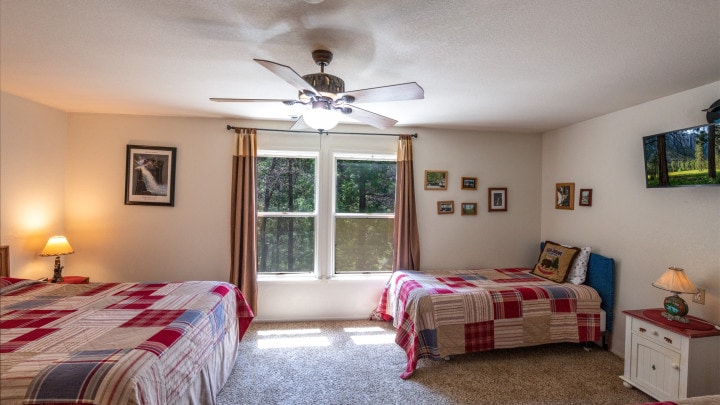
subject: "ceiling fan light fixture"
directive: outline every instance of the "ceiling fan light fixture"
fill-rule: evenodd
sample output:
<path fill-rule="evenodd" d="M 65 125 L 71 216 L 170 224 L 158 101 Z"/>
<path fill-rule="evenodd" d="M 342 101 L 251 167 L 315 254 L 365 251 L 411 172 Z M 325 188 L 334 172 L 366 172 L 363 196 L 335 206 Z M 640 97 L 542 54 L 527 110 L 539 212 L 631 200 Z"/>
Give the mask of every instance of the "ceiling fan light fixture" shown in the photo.
<path fill-rule="evenodd" d="M 321 131 L 326 131 L 335 127 L 339 121 L 339 114 L 326 102 L 322 101 L 312 102 L 312 108 L 303 114 L 303 119 L 307 125 L 314 129 Z"/>

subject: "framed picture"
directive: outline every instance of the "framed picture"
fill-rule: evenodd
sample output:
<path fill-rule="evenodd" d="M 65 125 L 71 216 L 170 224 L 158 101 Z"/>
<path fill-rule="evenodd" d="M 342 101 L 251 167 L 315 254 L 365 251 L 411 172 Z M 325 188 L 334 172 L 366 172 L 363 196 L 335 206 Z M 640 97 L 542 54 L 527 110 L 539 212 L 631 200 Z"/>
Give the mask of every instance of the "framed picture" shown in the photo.
<path fill-rule="evenodd" d="M 424 185 L 424 190 L 447 190 L 448 171 L 429 170 L 425 170 Z"/>
<path fill-rule="evenodd" d="M 461 189 L 466 190 L 476 190 L 477 188 L 477 178 L 475 177 L 462 177 L 462 180 Z"/>
<path fill-rule="evenodd" d="M 488 188 L 488 211 L 507 211 L 507 188 Z"/>
<path fill-rule="evenodd" d="M 555 208 L 559 209 L 574 210 L 574 183 L 556 183 L 555 192 Z"/>
<path fill-rule="evenodd" d="M 175 185 L 176 147 L 163 147 L 132 145 L 127 145 L 126 158 L 125 205 L 147 205 L 174 206 Z"/>
<path fill-rule="evenodd" d="M 582 206 L 592 206 L 592 189 L 581 189 L 580 192 L 579 201 L 579 205 Z"/>
<path fill-rule="evenodd" d="M 461 215 L 477 215 L 477 203 L 464 202 L 462 203 L 461 204 Z"/>
<path fill-rule="evenodd" d="M 454 212 L 454 201 L 438 201 L 437 204 L 437 210 L 438 214 L 453 214 Z"/>

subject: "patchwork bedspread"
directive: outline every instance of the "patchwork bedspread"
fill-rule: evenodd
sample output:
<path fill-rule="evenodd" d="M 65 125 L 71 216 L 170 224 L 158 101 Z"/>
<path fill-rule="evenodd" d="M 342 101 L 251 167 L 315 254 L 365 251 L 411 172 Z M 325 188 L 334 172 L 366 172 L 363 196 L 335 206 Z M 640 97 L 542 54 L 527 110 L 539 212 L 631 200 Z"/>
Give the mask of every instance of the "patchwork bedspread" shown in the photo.
<path fill-rule="evenodd" d="M 205 281 L 169 283 L 52 284 L 26 280 L 0 289 L 0 403 L 5 404 L 71 403 L 96 404 L 165 404 L 176 403 L 225 337 L 240 340 L 254 315 L 236 286 L 223 282 Z"/>
<path fill-rule="evenodd" d="M 559 342 L 600 341 L 600 297 L 594 289 L 586 285 L 560 284 L 530 274 L 531 269 L 517 268 L 500 269 L 462 270 L 427 273 L 414 271 L 398 271 L 394 272 L 382 295 L 376 312 L 386 320 L 392 320 L 397 330 L 395 342 L 407 353 L 407 367 L 401 378 L 410 378 L 420 358 L 440 359 L 450 355 L 502 348 L 511 348 Z"/>

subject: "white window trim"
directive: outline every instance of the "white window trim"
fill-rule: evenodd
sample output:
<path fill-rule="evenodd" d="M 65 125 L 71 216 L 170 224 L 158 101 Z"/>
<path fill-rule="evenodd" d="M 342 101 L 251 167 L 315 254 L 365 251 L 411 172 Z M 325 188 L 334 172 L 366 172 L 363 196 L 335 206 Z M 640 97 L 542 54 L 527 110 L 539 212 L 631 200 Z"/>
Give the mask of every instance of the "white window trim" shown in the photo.
<path fill-rule="evenodd" d="M 319 152 L 315 151 L 273 150 L 258 150 L 257 157 L 311 158 L 315 159 L 315 185 L 316 189 L 314 205 L 314 211 L 310 213 L 314 220 L 315 237 L 314 240 L 314 250 L 313 271 L 306 273 L 258 273 L 258 281 L 279 280 L 313 280 L 321 278 L 318 260 L 319 244 L 318 231 L 319 233 L 319 216 L 320 218 L 318 183 L 319 176 L 320 156 Z M 309 217 L 308 213 L 276 212 L 257 212 L 257 217 Z"/>
<path fill-rule="evenodd" d="M 360 160 L 389 161 L 394 162 L 398 159 L 395 155 L 374 153 L 356 153 L 336 152 L 332 154 L 331 191 L 330 195 L 331 211 L 329 214 L 329 229 L 326 231 L 329 237 L 327 257 L 328 265 L 326 268 L 328 272 L 327 277 L 338 279 L 356 279 L 360 277 L 367 278 L 365 277 L 379 276 L 386 277 L 391 272 L 344 272 L 339 274 L 335 272 L 334 263 L 335 250 L 334 246 L 335 242 L 335 236 L 336 220 L 338 217 L 343 218 L 394 218 L 396 213 L 388 214 L 362 214 L 338 213 L 335 199 L 337 184 L 337 164 L 338 160 Z"/>
<path fill-rule="evenodd" d="M 397 161 L 396 155 L 389 153 L 380 153 L 371 151 L 355 152 L 332 151 L 327 144 L 321 142 L 319 150 L 267 149 L 258 149 L 257 157 L 315 158 L 315 174 L 316 184 L 314 223 L 316 232 L 315 239 L 314 271 L 309 273 L 270 273 L 258 273 L 258 282 L 276 282 L 281 283 L 299 281 L 358 280 L 387 279 L 389 272 L 355 273 L 349 273 L 335 274 L 334 265 L 334 233 L 336 213 L 335 204 L 336 172 L 337 160 L 366 160 Z M 394 218 L 395 214 L 339 214 L 342 216 L 362 218 Z M 308 216 L 291 213 L 258 213 L 258 217 L 279 214 L 285 216 Z"/>

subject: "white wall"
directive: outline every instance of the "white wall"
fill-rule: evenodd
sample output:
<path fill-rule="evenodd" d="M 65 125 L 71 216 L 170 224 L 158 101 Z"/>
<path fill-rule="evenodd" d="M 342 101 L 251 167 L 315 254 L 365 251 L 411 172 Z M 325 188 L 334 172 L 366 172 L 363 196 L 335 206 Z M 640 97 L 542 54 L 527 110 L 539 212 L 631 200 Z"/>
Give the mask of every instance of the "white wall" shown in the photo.
<path fill-rule="evenodd" d="M 208 279 L 228 280 L 229 256 L 229 201 L 232 134 L 224 128 L 228 124 L 286 129 L 287 123 L 232 121 L 217 119 L 81 114 L 65 114 L 3 93 L 3 123 L 2 244 L 11 244 L 12 271 L 19 277 L 50 276 L 51 262 L 36 256 L 49 235 L 64 231 L 77 253 L 64 258 L 66 275 L 87 275 L 94 281 L 109 282 Z M 416 183 L 423 268 L 530 265 L 535 258 L 540 227 L 539 214 L 541 136 L 535 135 L 501 134 L 426 129 L 395 128 L 392 132 L 420 132 L 414 143 Z M 386 276 L 347 280 L 261 281 L 258 319 L 274 320 L 366 317 L 375 306 Z M 125 155 L 128 144 L 178 147 L 175 207 L 124 206 Z M 317 136 L 285 136 L 270 132 L 259 133 L 259 148 L 269 148 L 281 141 L 283 147 L 305 148 L 320 146 Z M 370 145 L 366 149 L 395 153 L 395 137 L 340 137 L 323 141 Z M 41 204 L 35 211 L 56 219 L 53 223 L 43 222 L 33 231 L 18 232 L 19 225 L 10 224 L 33 204 Z M 448 191 L 423 191 L 422 175 L 425 169 L 449 170 Z M 487 187 L 508 187 L 508 212 L 487 213 Z M 457 205 L 455 215 L 437 215 L 437 200 L 454 200 Z M 478 216 L 460 216 L 460 202 L 478 202 Z M 460 190 L 461 176 L 478 177 L 478 191 Z M 39 173 L 16 177 L 30 161 L 40 161 L 31 167 Z M 367 127 L 345 126 L 338 130 L 367 131 Z M 37 183 L 49 170 L 54 176 L 51 181 Z M 32 142 L 46 148 L 40 156 Z M 17 121 L 4 118 L 17 115 Z M 40 193 L 37 198 L 26 193 Z"/>
<path fill-rule="evenodd" d="M 669 294 L 650 285 L 671 265 L 684 268 L 692 282 L 707 290 L 705 305 L 693 304 L 689 295 L 683 297 L 690 303 L 690 314 L 720 323 L 720 187 L 688 187 L 664 189 L 649 189 L 645 188 L 642 137 L 666 131 L 705 124 L 705 113 L 701 111 L 720 97 L 720 81 L 650 102 L 547 133 L 543 135 L 542 196 L 542 238 L 592 247 L 594 251 L 616 259 L 616 312 L 612 351 L 622 356 L 624 348 L 624 317 L 621 310 L 662 307 L 663 298 Z M 576 205 L 573 211 L 554 209 L 554 185 L 559 182 L 575 182 Z M 593 188 L 592 207 L 577 207 L 579 188 Z"/>
<path fill-rule="evenodd" d="M 67 114 L 3 92 L 0 97 L 0 245 L 11 245 L 10 264 L 12 276 L 29 278 L 52 277 L 54 258 L 40 257 L 39 254 L 50 236 L 64 233 L 64 213 L 66 145 L 67 133 Z M 69 263 L 74 255 L 63 257 L 64 263 Z"/>

